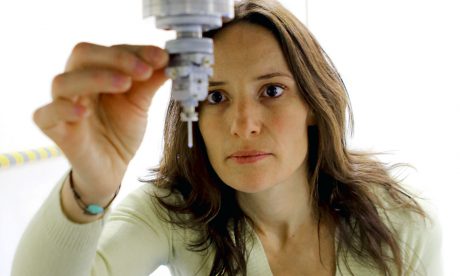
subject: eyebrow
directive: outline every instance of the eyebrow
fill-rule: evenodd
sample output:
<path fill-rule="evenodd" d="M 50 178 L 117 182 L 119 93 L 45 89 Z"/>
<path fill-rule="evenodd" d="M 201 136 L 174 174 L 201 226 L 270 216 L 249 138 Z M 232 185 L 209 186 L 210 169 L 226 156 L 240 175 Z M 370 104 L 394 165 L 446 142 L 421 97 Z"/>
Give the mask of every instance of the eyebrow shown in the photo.
<path fill-rule="evenodd" d="M 274 73 L 270 73 L 259 76 L 254 79 L 255 81 L 262 80 L 270 79 L 272 78 L 281 76 L 282 77 L 287 77 L 293 79 L 293 78 L 290 74 L 279 72 L 272 72 Z M 209 81 L 209 87 L 215 86 L 219 86 L 224 85 L 227 83 L 223 81 Z"/>

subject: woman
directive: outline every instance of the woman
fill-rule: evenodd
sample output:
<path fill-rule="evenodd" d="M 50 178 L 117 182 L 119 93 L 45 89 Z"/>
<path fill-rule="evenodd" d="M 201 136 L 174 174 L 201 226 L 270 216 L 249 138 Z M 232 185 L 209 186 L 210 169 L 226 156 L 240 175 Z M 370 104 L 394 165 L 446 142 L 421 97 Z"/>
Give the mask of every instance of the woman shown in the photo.
<path fill-rule="evenodd" d="M 248 0 L 238 2 L 235 8 L 235 19 L 218 30 L 205 34 L 214 39 L 215 51 L 214 74 L 210 82 L 208 99 L 199 106 L 200 120 L 194 132 L 196 144 L 191 150 L 186 145 L 187 127 L 179 119 L 179 105 L 170 102 L 165 128 L 164 157 L 146 184 L 126 198 L 105 220 L 104 213 L 93 215 L 82 212 L 89 202 L 108 207 L 116 194 L 125 171 L 140 144 L 145 128 L 148 108 L 155 92 L 166 80 L 163 70 L 168 57 L 160 48 L 140 46 L 122 46 L 106 47 L 85 43 L 76 46 L 63 73 L 53 80 L 53 102 L 37 110 L 34 117 L 41 129 L 59 145 L 72 165 L 71 173 L 53 191 L 26 231 L 18 249 L 12 275 L 86 275 L 91 271 L 93 275 L 148 275 L 160 265 L 167 265 L 174 275 L 440 275 L 439 229 L 429 210 L 392 178 L 386 168 L 369 154 L 348 150 L 345 137 L 347 108 L 351 118 L 346 90 L 332 63 L 305 27 L 275 1 Z"/>

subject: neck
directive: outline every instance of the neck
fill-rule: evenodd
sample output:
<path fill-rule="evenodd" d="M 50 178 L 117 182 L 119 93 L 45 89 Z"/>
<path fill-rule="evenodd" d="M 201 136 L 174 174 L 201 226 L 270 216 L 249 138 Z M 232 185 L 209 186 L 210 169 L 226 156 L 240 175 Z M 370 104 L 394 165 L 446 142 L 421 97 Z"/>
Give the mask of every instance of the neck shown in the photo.
<path fill-rule="evenodd" d="M 309 187 L 305 177 L 302 181 L 292 181 L 278 184 L 265 191 L 257 193 L 248 193 L 238 192 L 237 197 L 239 204 L 243 210 L 255 224 L 255 231 L 260 235 L 274 238 L 282 242 L 286 241 L 295 235 L 298 230 L 312 227 L 316 225 L 310 203 L 309 192 Z"/>

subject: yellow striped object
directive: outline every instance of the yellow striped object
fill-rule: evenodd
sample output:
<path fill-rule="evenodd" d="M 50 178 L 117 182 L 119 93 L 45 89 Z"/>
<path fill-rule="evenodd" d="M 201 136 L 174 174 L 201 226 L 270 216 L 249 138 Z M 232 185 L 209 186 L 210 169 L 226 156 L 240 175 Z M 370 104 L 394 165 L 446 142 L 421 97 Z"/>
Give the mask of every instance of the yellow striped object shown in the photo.
<path fill-rule="evenodd" d="M 23 151 L 12 152 L 0 154 L 0 169 L 18 165 L 21 165 L 35 161 L 47 159 L 63 155 L 61 151 L 57 146 L 50 146 L 48 147 L 42 147 L 35 149 Z"/>

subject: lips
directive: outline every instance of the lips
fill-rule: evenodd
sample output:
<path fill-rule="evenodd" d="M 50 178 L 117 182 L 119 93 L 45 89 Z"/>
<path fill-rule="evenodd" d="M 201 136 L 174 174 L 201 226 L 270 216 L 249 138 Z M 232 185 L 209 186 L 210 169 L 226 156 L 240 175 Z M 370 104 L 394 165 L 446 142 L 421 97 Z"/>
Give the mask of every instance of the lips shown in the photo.
<path fill-rule="evenodd" d="M 238 163 L 241 164 L 255 163 L 256 162 L 266 158 L 272 155 L 271 153 L 261 151 L 251 150 L 249 151 L 238 151 L 229 156 L 229 159 L 233 160 Z"/>
<path fill-rule="evenodd" d="M 250 157 L 264 155 L 270 154 L 269 153 L 261 151 L 249 150 L 251 151 L 240 151 L 233 153 L 230 157 L 230 158 L 237 157 Z"/>

